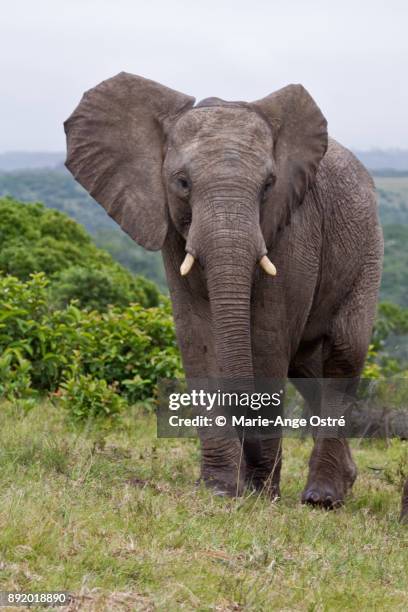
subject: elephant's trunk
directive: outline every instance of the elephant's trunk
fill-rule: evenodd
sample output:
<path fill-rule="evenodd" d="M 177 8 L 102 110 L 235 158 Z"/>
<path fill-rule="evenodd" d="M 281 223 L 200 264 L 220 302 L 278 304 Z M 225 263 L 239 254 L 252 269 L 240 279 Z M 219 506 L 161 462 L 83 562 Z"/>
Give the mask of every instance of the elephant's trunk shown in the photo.
<path fill-rule="evenodd" d="M 266 253 L 265 245 L 254 209 L 253 202 L 236 202 L 234 207 L 229 202 L 224 206 L 219 204 L 215 207 L 216 215 L 201 218 L 198 232 L 194 227 L 187 243 L 187 251 L 198 256 L 204 267 L 210 301 L 215 348 L 219 375 L 221 379 L 245 386 L 252 385 L 253 379 L 253 368 L 251 338 L 250 304 L 253 276 L 257 263 Z"/>
<path fill-rule="evenodd" d="M 246 382 L 253 380 L 253 369 L 251 339 L 250 303 L 252 279 L 256 262 L 254 257 L 244 253 L 244 236 L 235 236 L 228 239 L 224 237 L 222 246 L 212 250 L 206 261 L 206 271 L 212 318 L 216 352 L 219 374 L 222 379 Z M 241 241 L 242 249 L 236 246 Z"/>

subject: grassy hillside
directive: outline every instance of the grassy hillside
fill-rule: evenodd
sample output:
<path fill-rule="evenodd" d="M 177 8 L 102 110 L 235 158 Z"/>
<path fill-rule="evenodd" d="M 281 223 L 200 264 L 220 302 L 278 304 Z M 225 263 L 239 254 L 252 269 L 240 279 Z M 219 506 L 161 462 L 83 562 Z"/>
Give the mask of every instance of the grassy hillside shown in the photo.
<path fill-rule="evenodd" d="M 192 484 L 198 475 L 198 446 L 196 440 L 156 440 L 155 418 L 135 407 L 121 427 L 107 435 L 95 430 L 81 431 L 66 425 L 60 412 L 45 402 L 26 414 L 4 403 L 0 410 L 0 585 L 2 590 L 70 590 L 77 595 L 71 610 L 91 611 L 212 610 L 227 612 L 243 610 L 405 610 L 408 597 L 407 571 L 407 528 L 397 523 L 401 485 L 401 470 L 408 458 L 405 444 L 393 440 L 388 447 L 381 442 L 353 444 L 360 475 L 346 506 L 336 512 L 326 512 L 299 505 L 299 497 L 306 478 L 311 441 L 285 440 L 281 502 L 273 504 L 262 497 L 249 496 L 236 500 L 219 499 Z"/>
<path fill-rule="evenodd" d="M 79 222 L 93 235 L 97 245 L 105 249 L 120 263 L 136 274 L 141 274 L 155 281 L 163 289 L 166 285 L 165 276 L 160 254 L 148 252 L 137 245 L 112 221 L 106 213 L 65 170 L 43 170 L 0 173 L 0 196 L 8 194 L 26 202 L 41 201 L 47 206 L 64 212 Z M 386 259 L 384 269 L 384 280 L 380 299 L 390 300 L 408 307 L 408 297 L 404 288 L 407 286 L 408 272 L 404 272 L 408 227 L 408 176 L 384 177 L 378 175 L 375 179 L 378 193 L 380 215 L 383 225 L 406 225 L 405 229 L 386 228 Z"/>

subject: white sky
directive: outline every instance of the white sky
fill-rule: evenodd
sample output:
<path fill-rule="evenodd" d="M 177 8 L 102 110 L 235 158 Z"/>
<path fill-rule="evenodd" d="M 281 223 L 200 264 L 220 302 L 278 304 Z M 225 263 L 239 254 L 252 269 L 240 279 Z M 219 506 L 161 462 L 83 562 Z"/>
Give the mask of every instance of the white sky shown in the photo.
<path fill-rule="evenodd" d="M 50 0 L 0 0 L 0 150 L 64 150 L 65 144 L 62 123 L 75 107 L 83 91 L 123 70 L 147 77 L 196 97 L 218 96 L 227 99 L 255 100 L 291 82 L 300 82 L 309 90 L 327 117 L 331 134 L 345 144 L 356 148 L 389 147 L 408 148 L 408 0 Z"/>

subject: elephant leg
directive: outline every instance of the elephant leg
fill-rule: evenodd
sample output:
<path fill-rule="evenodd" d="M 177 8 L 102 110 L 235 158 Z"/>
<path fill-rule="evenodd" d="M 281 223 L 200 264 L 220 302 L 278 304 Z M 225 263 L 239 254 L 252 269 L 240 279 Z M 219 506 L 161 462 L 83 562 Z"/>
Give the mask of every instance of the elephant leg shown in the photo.
<path fill-rule="evenodd" d="M 332 321 L 322 347 L 323 374 L 322 385 L 322 416 L 340 417 L 346 415 L 346 410 L 352 402 L 356 392 L 369 345 L 375 314 L 379 280 L 379 272 L 372 262 L 376 260 L 371 256 L 363 263 L 360 274 L 353 284 L 353 290 L 343 302 Z M 330 508 L 343 504 L 346 495 L 354 483 L 357 472 L 347 440 L 336 432 L 331 436 L 329 431 L 326 438 L 323 429 L 317 433 L 309 465 L 309 473 L 307 483 L 302 496 L 302 502 Z"/>
<path fill-rule="evenodd" d="M 347 440 L 343 438 L 317 438 L 315 442 L 311 457 L 309 461 L 309 473 L 305 489 L 302 494 L 302 503 L 333 509 L 342 505 L 346 495 L 352 487 L 356 478 L 357 472 Z"/>
<path fill-rule="evenodd" d="M 353 466 L 349 448 L 346 440 L 327 439 L 315 438 L 313 451 L 309 463 L 309 475 L 307 484 L 302 496 L 303 503 L 317 504 L 327 507 L 333 507 L 345 497 L 348 482 L 351 485 L 355 477 L 355 471 Z M 323 361 L 321 346 L 304 362 L 301 355 L 296 357 L 289 373 L 292 382 L 307 403 L 307 416 L 320 415 L 323 398 Z"/>
<path fill-rule="evenodd" d="M 201 427 L 197 428 L 201 444 L 201 469 L 200 480 L 217 495 L 233 497 L 240 496 L 244 492 L 247 467 L 243 444 L 239 436 L 239 431 L 230 424 L 230 413 L 221 406 L 215 406 L 210 414 L 214 424 L 217 417 L 223 416 L 226 420 L 226 424 L 222 427 L 209 428 Z"/>
<path fill-rule="evenodd" d="M 247 468 L 246 477 L 246 483 L 248 487 L 253 489 L 258 492 L 266 494 L 269 498 L 273 500 L 280 497 L 280 477 L 282 461 L 282 438 L 268 438 L 261 437 L 257 438 L 251 438 L 244 440 L 244 450 Z"/>
<path fill-rule="evenodd" d="M 314 446 L 309 463 L 309 472 L 306 486 L 302 495 L 302 502 L 331 509 L 342 505 L 356 478 L 357 470 L 351 454 L 348 442 L 344 437 L 324 438 L 319 431 L 314 442 Z M 346 406 L 344 399 L 352 397 L 358 385 L 358 379 L 351 381 L 340 379 L 324 379 L 322 386 L 322 403 L 325 408 L 325 414 L 336 417 L 343 416 Z"/>
<path fill-rule="evenodd" d="M 247 467 L 243 444 L 240 438 L 239 430 L 231 424 L 231 410 L 215 403 L 210 413 L 205 414 L 211 418 L 213 425 L 209 427 L 200 426 L 197 429 L 201 445 L 201 461 L 200 480 L 217 495 L 233 497 L 240 496 L 244 492 Z M 224 426 L 216 426 L 216 421 L 220 416 L 225 418 Z M 203 415 L 203 411 L 199 409 L 194 413 Z M 209 392 L 205 382 L 202 388 Z"/>
<path fill-rule="evenodd" d="M 315 438 L 313 451 L 309 463 L 309 474 L 307 483 L 302 496 L 302 502 L 329 508 L 333 508 L 342 503 L 347 492 L 351 488 L 356 476 L 356 470 L 347 441 L 343 439 L 334 439 Z M 303 363 L 295 358 L 295 363 L 290 369 L 289 374 L 292 382 L 307 402 L 308 411 L 310 415 L 320 415 L 322 402 L 327 400 L 328 390 L 322 379 L 323 373 L 323 364 L 321 352 L 317 351 Z"/>
<path fill-rule="evenodd" d="M 213 424 L 210 428 L 198 426 L 197 430 L 201 445 L 201 460 L 200 479 L 216 496 L 237 497 L 244 493 L 247 468 L 243 445 L 239 435 L 239 431 L 231 423 L 231 409 L 216 403 L 209 414 Z M 225 421 L 224 426 L 213 425 L 219 417 L 224 417 Z M 205 381 L 202 387 L 205 391 L 215 392 L 212 387 L 208 388 Z M 196 412 L 202 414 L 202 410 Z"/>
<path fill-rule="evenodd" d="M 347 440 L 336 434 L 331 437 L 324 437 L 324 430 L 316 432 L 314 446 L 309 463 L 309 472 L 306 486 L 302 494 L 302 502 L 331 509 L 342 505 L 346 496 L 356 479 L 357 471 Z M 326 378 L 322 380 L 322 408 L 324 412 L 321 416 L 331 416 L 337 418 L 344 415 L 348 406 L 358 386 L 358 376 L 351 379 L 337 378 Z"/>
<path fill-rule="evenodd" d="M 357 476 L 357 469 L 352 457 L 348 442 L 345 438 L 337 435 L 325 438 L 323 431 L 318 431 L 315 438 L 314 446 L 309 463 L 309 472 L 306 486 L 302 494 L 302 503 L 333 509 L 342 505 Z M 325 368 L 326 377 L 322 381 L 322 409 L 325 413 L 320 416 L 331 416 L 337 418 L 345 415 L 347 404 L 354 395 L 358 385 L 358 376 L 351 379 L 337 378 L 327 378 L 327 372 L 333 373 L 328 366 L 333 362 L 329 360 Z"/>
<path fill-rule="evenodd" d="M 402 498 L 401 512 L 400 519 L 401 522 L 408 523 L 408 480 L 407 478 L 404 488 Z"/>
<path fill-rule="evenodd" d="M 244 454 L 246 462 L 246 485 L 249 489 L 265 495 L 272 501 L 280 498 L 280 480 L 282 461 L 282 438 L 278 430 L 273 431 L 273 435 L 269 435 L 265 432 L 255 435 L 253 431 L 249 429 L 240 432 L 244 450 Z M 271 395 L 277 391 L 277 389 L 284 388 L 284 383 L 281 376 L 280 378 L 270 378 L 275 381 L 270 387 L 270 384 L 264 386 L 264 381 L 260 382 L 260 386 L 257 391 L 261 390 Z M 269 418 L 269 408 L 265 408 L 257 415 Z"/>
<path fill-rule="evenodd" d="M 200 480 L 218 496 L 236 497 L 242 495 L 245 486 L 246 464 L 242 445 L 238 437 L 234 439 L 217 437 L 208 437 L 204 435 L 200 436 L 201 442 L 201 473 Z"/>

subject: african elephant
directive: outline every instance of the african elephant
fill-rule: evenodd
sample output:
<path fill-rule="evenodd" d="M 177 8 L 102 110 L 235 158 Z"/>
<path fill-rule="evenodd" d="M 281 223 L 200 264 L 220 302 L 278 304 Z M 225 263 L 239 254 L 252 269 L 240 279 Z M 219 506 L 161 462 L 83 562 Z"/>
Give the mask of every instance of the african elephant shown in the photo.
<path fill-rule="evenodd" d="M 383 244 L 372 179 L 352 153 L 328 136 L 326 118 L 302 85 L 289 85 L 252 104 L 209 98 L 198 103 L 191 97 L 135 75 L 121 73 L 85 93 L 78 107 L 65 123 L 68 151 L 66 165 L 73 175 L 137 243 L 150 250 L 162 250 L 183 366 L 188 379 L 211 377 L 231 380 L 323 378 L 321 403 L 334 401 L 338 379 L 359 380 L 369 345 L 380 281 Z M 201 479 L 218 494 L 240 495 L 247 483 L 274 496 L 279 495 L 281 444 L 277 438 L 242 440 L 237 436 L 201 436 Z M 316 438 L 310 461 L 308 478 L 301 501 L 328 508 L 342 503 L 356 476 L 356 468 L 345 438 Z"/>

